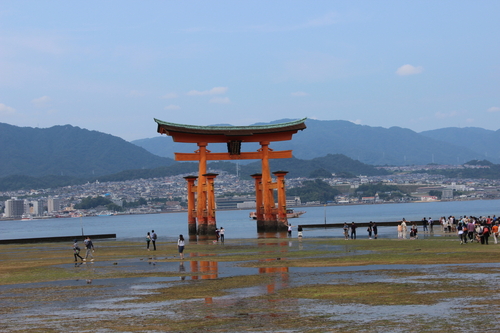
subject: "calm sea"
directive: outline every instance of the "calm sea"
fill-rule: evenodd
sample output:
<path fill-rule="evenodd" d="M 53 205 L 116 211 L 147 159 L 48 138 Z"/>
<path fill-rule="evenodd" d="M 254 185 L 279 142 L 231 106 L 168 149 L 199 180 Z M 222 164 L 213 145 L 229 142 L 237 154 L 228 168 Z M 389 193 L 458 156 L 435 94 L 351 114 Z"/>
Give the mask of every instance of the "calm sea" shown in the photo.
<path fill-rule="evenodd" d="M 85 234 L 98 234 L 115 233 L 118 240 L 137 240 L 142 241 L 148 231 L 155 230 L 159 237 L 159 241 L 171 241 L 176 240 L 179 234 L 187 235 L 187 213 L 174 213 L 139 215 L 126 215 L 95 217 L 8 221 L 0 221 L 0 239 L 9 239 L 82 235 L 82 228 Z M 491 216 L 500 214 L 500 200 L 476 200 L 470 201 L 388 204 L 381 204 L 346 206 L 308 207 L 297 209 L 307 212 L 299 218 L 288 220 L 292 225 L 303 224 L 333 223 L 352 222 L 374 222 L 397 221 L 403 218 L 407 220 L 420 220 L 424 217 L 431 217 L 436 220 L 441 216 L 453 215 L 457 217 L 465 215 L 478 216 L 482 215 Z M 260 236 L 256 229 L 256 222 L 249 218 L 250 210 L 217 211 L 217 227 L 224 227 L 226 238 L 256 238 Z M 306 229 L 304 231 L 304 237 L 341 237 L 341 229 Z M 379 237 L 396 237 L 396 227 L 379 227 Z M 358 238 L 367 237 L 365 230 L 358 230 Z M 296 236 L 296 227 L 292 235 Z"/>

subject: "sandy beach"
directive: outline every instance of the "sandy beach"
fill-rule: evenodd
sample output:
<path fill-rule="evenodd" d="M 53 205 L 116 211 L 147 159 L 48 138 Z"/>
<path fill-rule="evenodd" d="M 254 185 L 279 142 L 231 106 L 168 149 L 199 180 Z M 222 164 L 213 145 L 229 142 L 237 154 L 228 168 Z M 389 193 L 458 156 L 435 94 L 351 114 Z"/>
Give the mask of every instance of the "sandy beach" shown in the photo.
<path fill-rule="evenodd" d="M 0 246 L 0 293 L 1 307 L 0 332 L 28 331 L 39 332 L 431 332 L 494 331 L 500 322 L 500 315 L 490 310 L 500 305 L 500 294 L 497 290 L 500 280 L 499 245 L 463 244 L 451 236 L 414 240 L 380 239 L 376 240 L 310 239 L 229 239 L 223 244 L 210 241 L 186 242 L 185 260 L 179 260 L 175 242 L 159 242 L 157 251 L 147 251 L 143 242 L 95 241 L 95 262 L 74 262 L 72 244 L 56 243 Z"/>

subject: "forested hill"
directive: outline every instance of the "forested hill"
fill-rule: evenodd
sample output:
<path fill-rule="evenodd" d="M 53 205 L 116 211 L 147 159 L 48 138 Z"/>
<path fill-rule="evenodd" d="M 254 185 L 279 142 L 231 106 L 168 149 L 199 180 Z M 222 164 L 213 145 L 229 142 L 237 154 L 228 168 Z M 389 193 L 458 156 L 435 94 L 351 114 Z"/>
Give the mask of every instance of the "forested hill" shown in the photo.
<path fill-rule="evenodd" d="M 421 135 L 441 141 L 450 143 L 472 150 L 474 150 L 482 154 L 482 158 L 496 163 L 500 163 L 498 160 L 500 157 L 500 130 L 493 131 L 475 127 L 468 127 L 462 128 L 450 127 L 441 129 L 426 131 L 420 133 Z"/>
<path fill-rule="evenodd" d="M 408 129 L 397 127 L 386 128 L 358 125 L 348 121 L 336 120 L 327 121 L 308 119 L 306 122 L 307 128 L 294 135 L 292 141 L 278 142 L 273 142 L 270 147 L 276 150 L 285 150 L 292 149 L 295 157 L 308 160 L 330 154 L 341 154 L 369 165 L 424 165 L 429 163 L 446 164 L 461 164 L 474 159 L 480 160 L 487 159 L 494 163 L 500 163 L 500 132 L 493 136 L 490 130 L 474 134 L 473 144 L 469 144 L 465 141 L 467 128 L 454 130 L 452 139 L 446 140 L 446 136 L 441 136 L 439 130 L 425 132 L 421 134 Z M 132 142 L 159 156 L 173 157 L 174 152 L 192 152 L 197 149 L 196 145 L 190 144 L 174 143 L 170 137 L 163 136 L 155 138 L 137 140 Z M 254 151 L 259 148 L 257 144 L 245 144 L 241 145 L 243 151 Z M 208 148 L 213 151 L 223 151 L 226 146 L 210 144 Z M 283 119 L 272 123 L 286 122 L 291 119 Z"/>
<path fill-rule="evenodd" d="M 97 176 L 116 173 L 123 170 L 146 168 L 152 168 L 173 164 L 173 159 L 160 157 L 149 152 L 144 149 L 115 136 L 95 131 L 91 131 L 70 125 L 50 127 L 45 129 L 14 126 L 0 122 L 0 177 L 12 175 L 44 176 L 49 175 L 81 177 Z"/>
<path fill-rule="evenodd" d="M 114 174 L 82 178 L 63 176 L 45 176 L 41 177 L 21 176 L 11 176 L 0 178 L 0 191 L 47 188 L 80 184 L 97 180 L 101 182 L 126 181 L 126 180 L 156 178 L 190 173 L 196 175 L 198 171 L 198 163 L 190 162 L 175 162 L 171 165 L 148 169 L 134 169 L 121 171 Z M 288 177 L 329 178 L 334 174 L 340 177 L 352 178 L 361 175 L 371 176 L 388 174 L 387 172 L 351 159 L 343 155 L 330 155 L 312 160 L 290 159 L 278 159 L 270 161 L 271 171 L 283 170 L 288 172 Z M 225 161 L 210 162 L 207 167 L 209 172 L 225 171 L 231 174 L 236 174 L 236 164 Z M 245 165 L 239 165 L 239 174 L 241 179 L 251 179 L 250 174 L 261 173 L 261 162 L 255 162 Z"/>

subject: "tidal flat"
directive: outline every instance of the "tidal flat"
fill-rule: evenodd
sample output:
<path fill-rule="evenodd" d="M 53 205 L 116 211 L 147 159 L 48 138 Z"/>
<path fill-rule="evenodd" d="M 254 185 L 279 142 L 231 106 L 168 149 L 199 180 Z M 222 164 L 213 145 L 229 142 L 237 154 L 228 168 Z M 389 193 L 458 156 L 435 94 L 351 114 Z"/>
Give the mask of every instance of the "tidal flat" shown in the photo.
<path fill-rule="evenodd" d="M 235 239 L 226 239 L 225 244 L 203 241 L 186 243 L 185 260 L 180 260 L 175 242 L 157 243 L 158 251 L 147 251 L 143 242 L 95 241 L 95 262 L 74 262 L 72 244 L 58 243 L 11 245 L 0 245 L 0 332 L 298 332 L 473 332 L 497 331 L 500 324 L 500 314 L 497 309 L 500 304 L 500 245 L 461 244 L 456 238 L 435 238 L 415 240 L 381 239 L 342 240 L 337 238 Z"/>

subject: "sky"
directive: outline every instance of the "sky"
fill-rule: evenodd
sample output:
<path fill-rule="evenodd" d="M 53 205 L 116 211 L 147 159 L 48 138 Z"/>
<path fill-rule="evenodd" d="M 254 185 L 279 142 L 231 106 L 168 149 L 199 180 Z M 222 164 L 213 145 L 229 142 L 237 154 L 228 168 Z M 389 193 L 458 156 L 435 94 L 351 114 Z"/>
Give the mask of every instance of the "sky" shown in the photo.
<path fill-rule="evenodd" d="M 448 127 L 479 127 L 497 131 L 500 126 L 500 1 L 423 1 L 334 1 L 258 1 L 166 1 L 43 1 L 3 0 L 0 4 L 0 122 L 13 125 L 44 128 L 67 124 L 114 135 L 129 141 L 159 136 L 154 118 L 173 123 L 200 125 L 228 124 L 241 126 L 284 119 L 348 120 L 360 125 L 408 128 L 417 132 Z"/>

